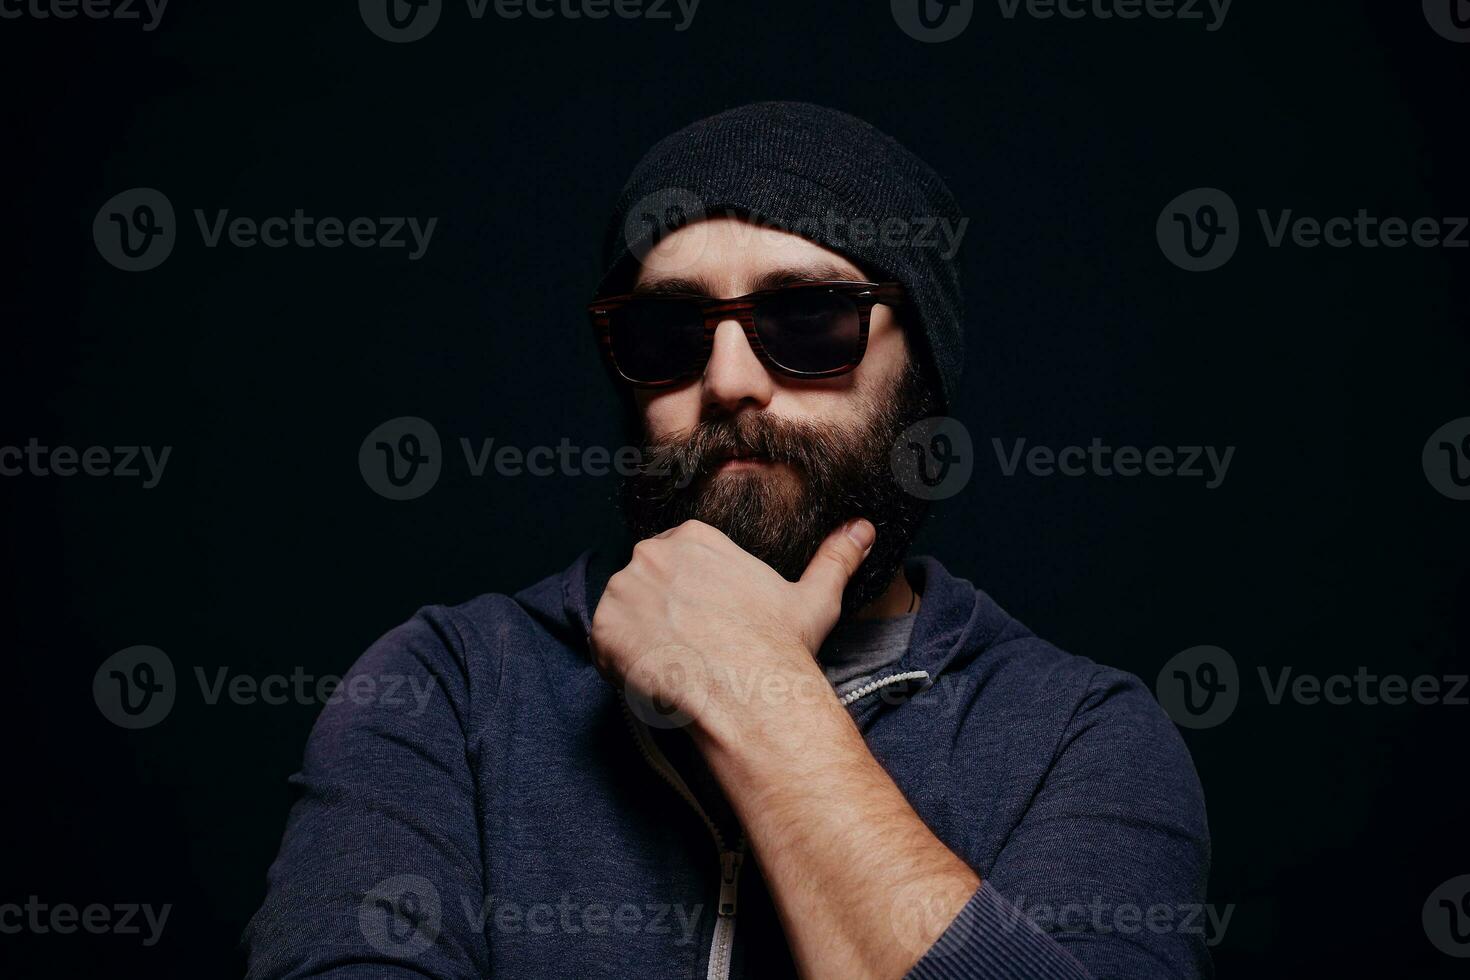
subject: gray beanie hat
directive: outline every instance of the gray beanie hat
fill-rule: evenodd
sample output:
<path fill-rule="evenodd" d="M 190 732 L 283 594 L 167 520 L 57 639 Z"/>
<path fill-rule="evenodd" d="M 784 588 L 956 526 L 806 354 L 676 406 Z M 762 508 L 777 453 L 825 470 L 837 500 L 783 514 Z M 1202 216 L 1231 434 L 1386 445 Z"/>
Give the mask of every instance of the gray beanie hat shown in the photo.
<path fill-rule="evenodd" d="M 951 191 L 930 167 L 886 134 L 855 117 L 836 110 L 799 102 L 764 102 L 739 107 L 696 122 L 661 140 L 638 163 L 620 194 L 604 240 L 601 294 L 624 289 L 641 258 L 666 234 L 688 223 L 719 214 L 735 214 L 800 235 L 850 258 L 874 278 L 902 282 L 920 323 L 910 335 L 946 406 L 953 404 L 963 363 L 963 295 L 954 252 L 965 224 Z"/>

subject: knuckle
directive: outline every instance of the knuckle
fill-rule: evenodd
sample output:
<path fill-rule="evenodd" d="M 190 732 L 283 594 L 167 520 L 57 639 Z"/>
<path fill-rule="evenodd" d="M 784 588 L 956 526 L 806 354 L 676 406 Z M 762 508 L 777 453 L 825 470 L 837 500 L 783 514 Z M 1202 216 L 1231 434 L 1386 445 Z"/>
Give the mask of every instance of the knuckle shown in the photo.
<path fill-rule="evenodd" d="M 715 529 L 709 525 L 696 519 L 688 519 L 678 529 L 686 536 L 696 540 L 701 540 L 707 537 Z"/>
<path fill-rule="evenodd" d="M 606 611 L 607 603 L 601 603 L 594 613 L 588 636 L 595 648 L 601 646 L 606 637 L 609 615 Z"/>
<path fill-rule="evenodd" d="M 604 588 L 602 597 L 594 614 L 594 621 L 607 604 L 609 599 L 614 599 L 620 592 L 626 580 L 626 568 L 611 576 Z"/>

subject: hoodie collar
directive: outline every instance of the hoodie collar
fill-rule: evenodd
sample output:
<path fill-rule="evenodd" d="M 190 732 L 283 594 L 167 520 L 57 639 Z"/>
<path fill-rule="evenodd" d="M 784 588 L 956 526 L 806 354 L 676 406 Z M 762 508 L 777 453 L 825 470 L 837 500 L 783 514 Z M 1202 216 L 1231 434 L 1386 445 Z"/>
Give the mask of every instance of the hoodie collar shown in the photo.
<path fill-rule="evenodd" d="M 609 579 L 630 561 L 632 545 L 625 533 L 611 533 L 586 551 L 563 573 L 561 586 L 563 613 L 567 621 L 584 639 L 590 634 L 593 615 Z"/>

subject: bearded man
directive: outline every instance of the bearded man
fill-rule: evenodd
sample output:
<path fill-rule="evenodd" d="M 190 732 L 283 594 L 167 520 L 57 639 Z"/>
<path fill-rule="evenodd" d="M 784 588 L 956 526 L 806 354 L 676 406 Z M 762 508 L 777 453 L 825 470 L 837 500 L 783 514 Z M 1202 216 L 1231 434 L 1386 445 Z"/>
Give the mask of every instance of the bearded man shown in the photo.
<path fill-rule="evenodd" d="M 589 307 L 591 325 L 645 454 L 622 494 L 630 547 L 592 549 L 559 574 L 512 596 L 486 595 L 456 607 L 428 607 L 373 645 L 345 678 L 399 676 L 436 691 L 426 705 L 329 704 L 312 733 L 265 903 L 247 930 L 251 977 L 672 977 L 1194 978 L 1211 972 L 1199 915 L 1210 854 L 1202 793 L 1180 736 L 1137 678 L 1054 649 L 933 558 L 908 556 L 934 472 L 903 465 L 957 395 L 962 357 L 961 287 L 953 253 L 925 229 L 965 226 L 945 181 L 903 146 L 851 115 L 800 103 L 760 103 L 701 120 L 656 144 L 628 179 L 608 228 L 603 278 Z"/>

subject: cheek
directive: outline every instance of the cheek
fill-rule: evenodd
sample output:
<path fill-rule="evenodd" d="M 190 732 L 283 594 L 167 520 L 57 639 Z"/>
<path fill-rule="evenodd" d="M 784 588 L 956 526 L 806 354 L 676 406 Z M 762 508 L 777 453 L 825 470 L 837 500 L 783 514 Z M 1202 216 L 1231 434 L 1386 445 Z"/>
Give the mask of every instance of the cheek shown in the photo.
<path fill-rule="evenodd" d="M 870 390 L 880 387 L 898 376 L 909 358 L 909 351 L 905 331 L 895 320 L 891 311 L 885 307 L 875 309 L 870 325 L 868 343 L 863 359 L 854 373 L 858 384 Z"/>
<path fill-rule="evenodd" d="M 672 389 L 640 390 L 635 395 L 646 432 L 654 439 L 663 438 L 675 432 L 689 429 L 699 421 L 700 405 L 698 384 L 691 384 Z"/>

